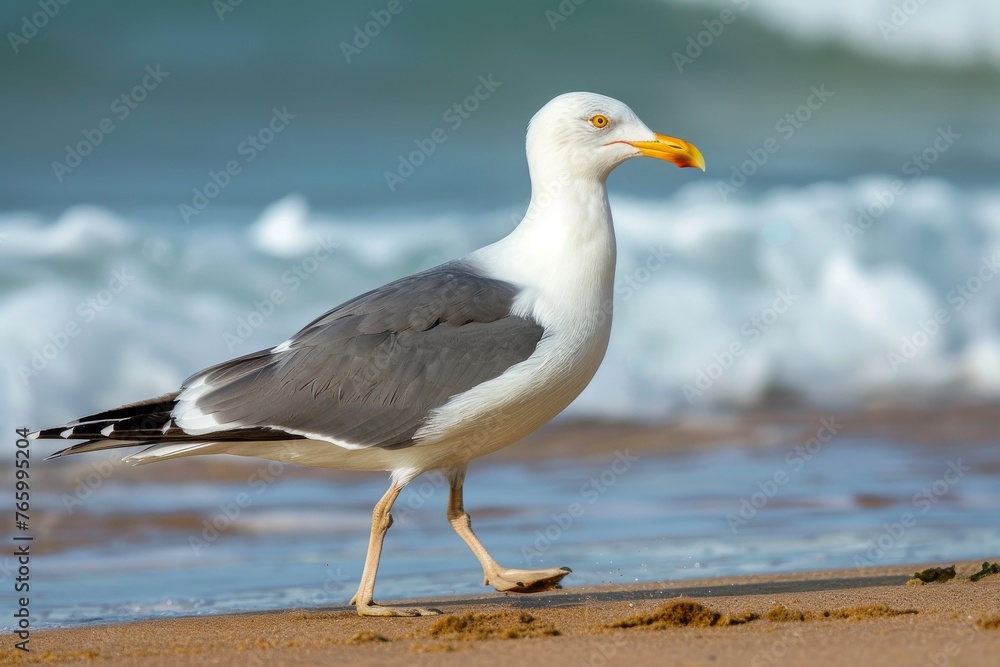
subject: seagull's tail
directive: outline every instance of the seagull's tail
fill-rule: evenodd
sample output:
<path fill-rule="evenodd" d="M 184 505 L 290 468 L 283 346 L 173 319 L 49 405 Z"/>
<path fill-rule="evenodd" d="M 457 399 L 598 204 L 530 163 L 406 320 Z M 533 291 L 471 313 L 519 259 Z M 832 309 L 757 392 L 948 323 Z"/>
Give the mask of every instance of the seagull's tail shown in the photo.
<path fill-rule="evenodd" d="M 62 426 L 46 429 L 28 434 L 30 439 L 57 440 L 86 440 L 51 454 L 46 460 L 73 454 L 127 447 L 144 446 L 148 448 L 126 459 L 134 463 L 165 459 L 191 453 L 196 449 L 205 449 L 209 444 L 255 441 L 284 441 L 304 437 L 268 427 L 245 427 L 194 435 L 183 430 L 177 426 L 172 414 L 179 394 L 175 392 L 80 418 Z"/>
<path fill-rule="evenodd" d="M 77 453 L 134 446 L 162 441 L 175 442 L 180 439 L 191 439 L 190 435 L 177 428 L 172 421 L 171 413 L 176 403 L 177 393 L 171 393 L 80 418 L 62 426 L 42 430 L 29 434 L 30 439 L 87 440 L 52 454 L 49 459 Z M 198 440 L 205 442 L 203 437 Z"/>

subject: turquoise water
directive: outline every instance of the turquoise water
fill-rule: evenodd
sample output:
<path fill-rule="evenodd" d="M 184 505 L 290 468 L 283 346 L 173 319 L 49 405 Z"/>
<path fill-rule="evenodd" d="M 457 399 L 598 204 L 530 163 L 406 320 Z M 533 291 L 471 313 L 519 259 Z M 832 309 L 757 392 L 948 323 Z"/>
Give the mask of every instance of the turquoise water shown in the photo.
<path fill-rule="evenodd" d="M 183 224 L 177 210 L 234 158 L 244 167 L 197 221 L 225 219 L 221 207 L 257 209 L 291 192 L 300 192 L 322 209 L 441 202 L 485 208 L 521 201 L 527 195 L 522 148 L 526 121 L 546 100 L 568 90 L 592 90 L 623 99 L 655 130 L 685 137 L 700 146 L 716 178 L 774 133 L 776 123 L 805 102 L 812 86 L 825 85 L 835 96 L 748 182 L 749 189 L 847 179 L 859 173 L 897 173 L 906 159 L 923 149 L 939 124 L 953 124 L 964 138 L 934 172 L 959 182 L 992 185 L 998 141 L 994 120 L 1000 94 L 989 58 L 997 49 L 988 31 L 990 0 L 954 1 L 955 20 L 931 21 L 932 38 L 912 49 L 936 8 L 923 11 L 900 37 L 885 40 L 875 27 L 878 14 L 858 11 L 864 3 L 819 2 L 790 7 L 773 2 L 586 2 L 555 28 L 546 14 L 560 2 L 411 2 L 350 62 L 343 48 L 385 3 L 346 2 L 272 6 L 244 3 L 220 19 L 210 2 L 187 0 L 148 6 L 116 0 L 94 5 L 66 6 L 24 47 L 0 51 L 0 106 L 12 127 L 0 163 L 0 210 L 56 211 L 83 202 L 113 207 L 145 227 Z M 449 138 L 403 185 L 390 192 L 384 174 L 438 126 Z M 673 192 L 682 181 L 630 165 L 612 179 L 613 187 L 647 196 Z M 679 71 L 673 59 L 728 5 L 738 17 L 690 66 Z M 107 117 L 115 127 L 83 162 L 60 180 L 51 166 Z M 239 151 L 240 144 L 267 124 L 275 106 L 296 116 L 262 151 Z M 479 77 L 491 75 L 502 84 L 457 127 L 444 115 L 475 92 Z M 158 65 L 169 74 L 125 115 L 114 101 L 143 83 L 147 67 Z M 28 0 L 3 4 L 0 19 L 13 30 L 38 7 Z M 967 60 L 946 57 L 941 45 L 965 46 L 973 55 Z M 866 3 L 890 13 L 891 0 Z"/>
<path fill-rule="evenodd" d="M 480 464 L 473 467 L 466 485 L 466 505 L 479 535 L 498 561 L 509 567 L 571 566 L 565 586 L 682 580 L 701 577 L 995 558 L 1000 552 L 1000 486 L 995 448 L 954 443 L 941 447 L 913 446 L 840 436 L 812 452 L 792 446 L 750 450 L 727 448 L 674 457 L 609 451 L 607 457 L 526 464 Z M 41 627 L 171 616 L 257 610 L 343 606 L 355 592 L 365 553 L 371 506 L 385 490 L 381 478 L 338 483 L 277 477 L 259 493 L 248 483 L 207 485 L 198 482 L 158 484 L 151 465 L 148 483 L 120 485 L 113 477 L 74 511 L 121 517 L 191 511 L 223 528 L 219 536 L 182 530 L 117 531 L 75 536 L 70 516 L 60 526 L 60 538 L 73 546 L 33 559 L 33 611 Z M 416 480 L 400 497 L 384 551 L 375 597 L 382 600 L 485 593 L 478 563 L 444 520 L 446 490 L 430 475 Z M 252 498 L 226 529 L 223 517 L 243 492 Z M 64 512 L 57 494 L 46 494 L 35 513 Z M 744 498 L 754 510 L 740 514 Z"/>
<path fill-rule="evenodd" d="M 994 0 L 929 3 L 888 38 L 877 27 L 896 1 L 788 3 L 783 0 L 692 2 L 589 1 L 553 20 L 563 2 L 409 2 L 356 53 L 343 49 L 385 3 L 240 4 L 222 15 L 206 0 L 143 5 L 116 0 L 62 5 L 33 36 L 0 49 L 0 105 L 7 128 L 0 165 L 0 422 L 42 428 L 129 401 L 163 394 L 206 365 L 279 343 L 320 313 L 363 291 L 498 240 L 518 221 L 529 196 L 522 140 L 528 119 L 546 101 L 565 90 L 592 90 L 623 99 L 654 129 L 693 141 L 709 161 L 706 175 L 650 162 L 626 164 L 609 179 L 619 250 L 615 321 L 609 353 L 594 383 L 567 412 L 567 418 L 657 421 L 786 396 L 814 405 L 856 405 L 873 397 L 903 403 L 932 393 L 992 399 L 1000 394 L 1000 234 L 998 54 Z M 997 556 L 997 466 L 988 449 L 953 442 L 930 448 L 843 436 L 798 470 L 785 449 L 724 449 L 682 456 L 643 457 L 602 491 L 584 485 L 613 465 L 614 457 L 527 465 L 480 463 L 471 471 L 467 500 L 483 540 L 505 565 L 570 565 L 566 586 L 734 574 Z M 131 529 L 74 530 L 56 491 L 34 496 L 38 509 L 60 517 L 60 549 L 35 555 L 39 623 L 57 625 L 181 614 L 344 604 L 360 576 L 371 504 L 385 491 L 381 478 L 332 483 L 281 477 L 265 486 L 230 528 L 196 554 L 187 531 L 142 521 L 147 514 L 215 518 L 247 485 L 159 482 L 153 467 L 142 485 L 109 479 L 77 511 L 108 517 Z M 378 591 L 382 598 L 480 592 L 478 565 L 444 521 L 444 493 L 419 482 L 400 501 L 420 506 L 390 531 Z M 401 185 L 386 178 L 439 126 L 448 136 Z M 728 7 L 737 17 L 682 69 L 675 59 Z M 4 34 L 23 32 L 39 4 L 26 0 L 0 6 Z M 933 486 L 959 457 L 974 468 L 938 496 Z M 637 283 L 651 250 L 671 257 L 662 270 Z M 833 94 L 817 108 L 806 107 L 816 86 Z M 771 307 L 779 293 L 795 304 L 779 317 Z M 253 317 L 261 324 L 233 343 L 238 326 Z M 0 579 L 10 578 L 10 558 L 0 557 Z M 490 95 L 469 101 L 485 77 Z M 283 302 L 261 317 L 276 289 Z M 760 165 L 769 138 L 780 147 Z"/>
<path fill-rule="evenodd" d="M 992 280 L 1000 244 L 997 46 L 988 29 L 995 1 L 957 0 L 939 8 L 924 6 L 892 40 L 878 33 L 878 19 L 892 11 L 892 0 L 846 3 L 716 2 L 409 2 L 355 54 L 344 50 L 383 8 L 354 2 L 238 6 L 223 14 L 202 0 L 145 6 L 117 0 L 64 5 L 25 43 L 0 51 L 0 108 L 11 128 L 0 157 L 0 392 L 0 421 L 42 427 L 174 389 L 186 376 L 231 357 L 278 344 L 318 315 L 361 292 L 496 241 L 518 221 L 529 196 L 522 140 L 529 117 L 550 98 L 571 89 L 595 90 L 625 100 L 651 128 L 695 142 L 709 161 L 706 175 L 647 161 L 625 164 L 609 180 L 620 254 L 612 346 L 597 380 L 570 410 L 574 416 L 656 420 L 718 407 L 754 406 L 775 393 L 791 393 L 815 405 L 843 404 L 874 396 L 905 402 L 914 394 L 953 390 L 984 398 L 1000 394 L 1000 281 Z M 735 342 L 747 351 L 698 401 L 683 393 Z M 385 178 L 439 127 L 448 137 L 400 184 Z M 737 17 L 685 68 L 675 61 L 726 7 Z M 766 314 L 778 291 L 800 296 L 792 310 L 765 328 L 746 324 Z M 0 18 L 15 33 L 38 11 L 36 2 L 5 2 Z M 651 248 L 671 260 L 635 290 Z M 107 291 L 117 271 L 131 276 L 124 291 Z M 233 344 L 233 334 L 250 318 L 261 325 Z M 941 317 L 948 325 L 929 338 L 924 323 Z M 283 301 L 272 317 L 265 303 L 277 289 Z"/>

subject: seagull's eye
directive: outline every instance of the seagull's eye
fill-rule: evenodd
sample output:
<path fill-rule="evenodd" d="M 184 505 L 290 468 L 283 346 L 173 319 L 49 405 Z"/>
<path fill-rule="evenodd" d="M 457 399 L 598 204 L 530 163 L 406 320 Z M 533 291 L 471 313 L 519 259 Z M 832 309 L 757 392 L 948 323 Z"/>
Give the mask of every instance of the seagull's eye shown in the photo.
<path fill-rule="evenodd" d="M 610 123 L 610 121 L 605 115 L 599 114 L 590 118 L 590 121 L 593 126 L 600 129 L 607 127 Z"/>

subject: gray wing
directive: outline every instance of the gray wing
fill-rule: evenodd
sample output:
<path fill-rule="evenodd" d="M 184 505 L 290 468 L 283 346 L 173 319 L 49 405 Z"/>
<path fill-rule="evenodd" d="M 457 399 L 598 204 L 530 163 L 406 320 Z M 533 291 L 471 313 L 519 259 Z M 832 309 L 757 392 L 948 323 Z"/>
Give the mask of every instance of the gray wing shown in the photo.
<path fill-rule="evenodd" d="M 250 429 L 263 427 L 317 435 L 358 446 L 400 447 L 408 445 L 430 412 L 454 396 L 496 377 L 532 354 L 544 331 L 535 321 L 510 314 L 518 287 L 485 276 L 464 263 L 454 262 L 399 280 L 347 302 L 312 322 L 276 350 L 261 351 L 210 368 L 185 381 L 178 398 L 183 401 L 187 389 L 203 382 L 193 407 L 218 421 L 221 429 Z"/>

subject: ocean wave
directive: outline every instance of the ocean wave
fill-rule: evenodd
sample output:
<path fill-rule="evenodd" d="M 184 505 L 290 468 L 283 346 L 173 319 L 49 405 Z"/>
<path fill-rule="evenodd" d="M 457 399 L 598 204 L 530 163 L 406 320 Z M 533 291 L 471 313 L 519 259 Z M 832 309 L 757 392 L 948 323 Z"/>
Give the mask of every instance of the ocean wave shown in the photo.
<path fill-rule="evenodd" d="M 1000 189 L 967 190 L 940 180 L 921 179 L 887 206 L 880 205 L 893 183 L 887 177 L 867 176 L 848 183 L 825 182 L 721 201 L 713 186 L 686 187 L 668 200 L 643 200 L 612 194 L 620 247 L 612 342 L 597 379 L 568 411 L 569 416 L 649 420 L 722 406 L 753 406 L 781 394 L 819 405 L 897 400 L 944 389 L 980 397 L 1000 394 L 1000 280 L 992 279 L 1000 250 Z M 503 236 L 518 217 L 513 207 L 473 218 L 451 211 L 408 216 L 382 211 L 336 215 L 315 211 L 297 195 L 274 203 L 249 226 L 196 226 L 171 234 L 143 221 L 126 221 L 103 209 L 72 210 L 48 222 L 33 214 L 6 214 L 0 223 L 0 279 L 6 287 L 0 299 L 0 344 L 6 400 L 0 408 L 4 422 L 35 427 L 49 426 L 91 411 L 173 390 L 187 375 L 218 361 L 275 345 L 329 307 L 398 276 L 442 262 Z"/>
<path fill-rule="evenodd" d="M 1000 5 L 990 0 L 952 0 L 948 2 L 935 2 L 931 0 L 841 0 L 837 2 L 798 2 L 794 0 L 711 0 L 718 11 L 727 8 L 739 14 L 744 12 L 755 20 L 797 41 L 813 44 L 824 41 L 843 45 L 863 53 L 904 62 L 916 62 L 963 66 L 978 63 L 1000 64 L 1000 42 L 996 39 L 995 26 L 1000 24 Z M 690 0 L 669 0 L 671 4 L 691 5 Z"/>

